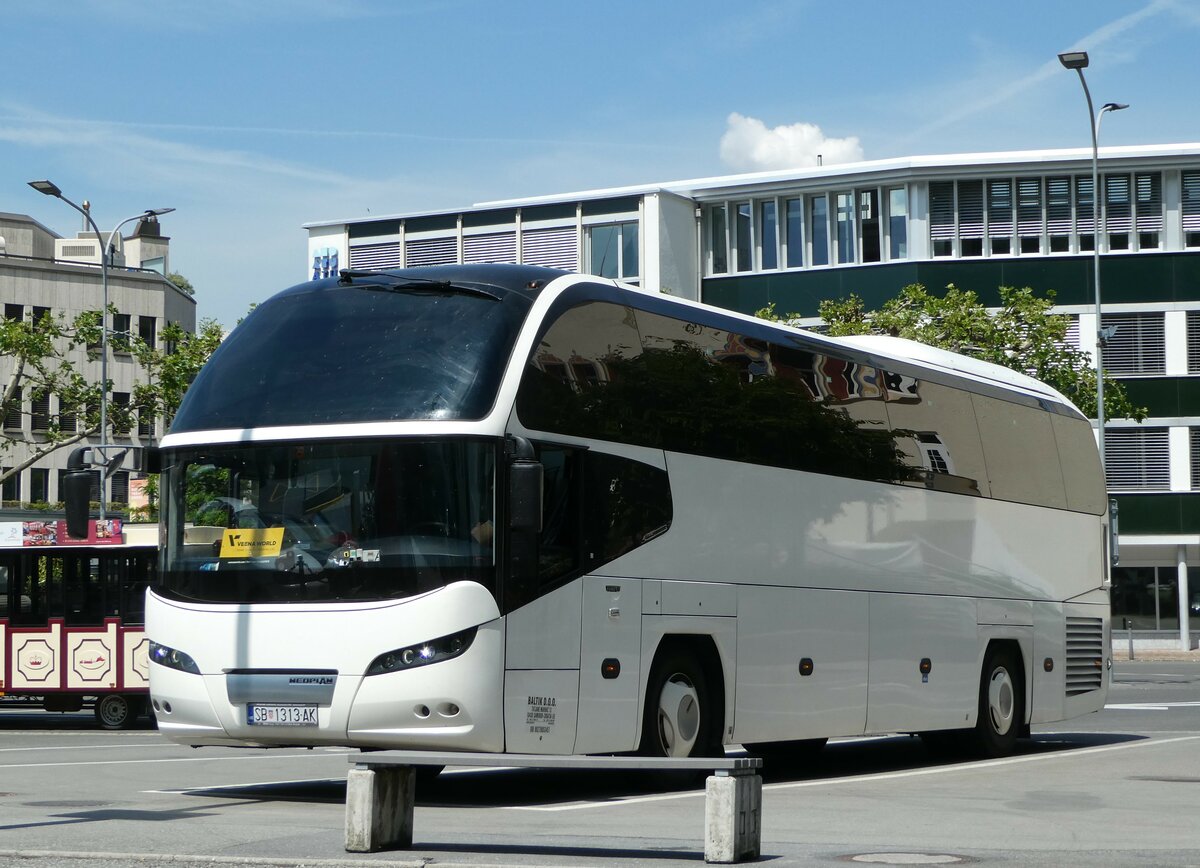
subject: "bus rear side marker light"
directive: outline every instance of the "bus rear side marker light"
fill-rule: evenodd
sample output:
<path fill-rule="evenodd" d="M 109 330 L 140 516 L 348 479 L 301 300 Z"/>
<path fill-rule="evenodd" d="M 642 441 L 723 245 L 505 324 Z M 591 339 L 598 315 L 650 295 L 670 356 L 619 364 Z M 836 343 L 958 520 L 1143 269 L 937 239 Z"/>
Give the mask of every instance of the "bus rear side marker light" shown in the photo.
<path fill-rule="evenodd" d="M 919 665 L 919 670 L 922 675 L 928 675 L 931 671 L 932 666 L 930 658 L 922 658 Z"/>
<path fill-rule="evenodd" d="M 607 658 L 602 662 L 601 671 L 602 677 L 609 680 L 618 678 L 620 672 L 620 663 L 618 659 L 614 658 Z"/>
<path fill-rule="evenodd" d="M 799 665 L 799 672 L 802 677 L 808 677 L 814 672 L 814 664 L 812 658 L 801 658 Z"/>

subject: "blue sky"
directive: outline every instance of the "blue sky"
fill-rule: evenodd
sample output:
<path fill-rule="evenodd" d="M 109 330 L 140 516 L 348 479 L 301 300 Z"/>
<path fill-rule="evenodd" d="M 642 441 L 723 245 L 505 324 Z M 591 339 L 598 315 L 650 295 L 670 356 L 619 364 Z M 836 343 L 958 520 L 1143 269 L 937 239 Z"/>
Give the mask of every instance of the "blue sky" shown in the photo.
<path fill-rule="evenodd" d="M 252 304 L 306 277 L 306 222 L 457 207 L 476 202 L 801 165 L 823 152 L 825 162 L 978 151 L 1090 146 L 1086 110 L 1078 78 L 1058 65 L 1056 53 L 1080 47 L 1092 53 L 1088 80 L 1095 102 L 1128 102 L 1133 108 L 1105 120 L 1101 145 L 1200 142 L 1200 0 L 1012 0 L 1002 3 L 823 2 L 620 0 L 586 4 L 561 0 L 252 0 L 5 0 L 0 6 L 5 74 L 0 92 L 0 211 L 27 213 L 64 236 L 80 228 L 77 212 L 26 187 L 26 181 L 49 177 L 76 203 L 88 198 L 102 230 L 149 207 L 176 207 L 162 222 L 172 241 L 171 266 L 194 282 L 200 316 L 232 325 Z"/>

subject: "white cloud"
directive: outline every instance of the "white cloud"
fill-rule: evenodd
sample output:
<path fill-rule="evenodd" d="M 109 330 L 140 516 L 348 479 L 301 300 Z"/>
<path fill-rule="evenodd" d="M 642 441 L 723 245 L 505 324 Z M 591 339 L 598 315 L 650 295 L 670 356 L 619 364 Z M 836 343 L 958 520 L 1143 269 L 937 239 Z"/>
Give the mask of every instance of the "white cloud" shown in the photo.
<path fill-rule="evenodd" d="M 858 137 L 827 138 L 817 125 L 801 122 L 768 129 L 762 121 L 733 112 L 727 118 L 728 127 L 720 142 L 720 156 L 723 162 L 738 171 L 760 171 L 815 166 L 819 156 L 821 164 L 828 164 L 859 161 L 864 157 Z"/>

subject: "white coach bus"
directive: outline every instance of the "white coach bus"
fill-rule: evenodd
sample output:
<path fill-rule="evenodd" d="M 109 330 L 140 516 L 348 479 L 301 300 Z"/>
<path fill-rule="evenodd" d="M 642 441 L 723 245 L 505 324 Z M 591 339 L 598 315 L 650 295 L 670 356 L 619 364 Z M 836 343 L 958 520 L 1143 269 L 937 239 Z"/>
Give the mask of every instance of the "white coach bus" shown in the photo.
<path fill-rule="evenodd" d="M 1012 371 L 893 338 L 832 339 L 582 275 L 522 266 L 449 266 L 353 273 L 291 287 L 260 306 L 224 342 L 189 390 L 160 451 L 163 490 L 161 581 L 147 596 L 152 705 L 166 737 L 190 745 L 320 745 L 567 754 L 704 755 L 732 743 L 778 753 L 836 736 L 904 731 L 1001 755 L 1032 725 L 1100 710 L 1108 684 L 1107 500 L 1090 423 L 1058 392 Z"/>

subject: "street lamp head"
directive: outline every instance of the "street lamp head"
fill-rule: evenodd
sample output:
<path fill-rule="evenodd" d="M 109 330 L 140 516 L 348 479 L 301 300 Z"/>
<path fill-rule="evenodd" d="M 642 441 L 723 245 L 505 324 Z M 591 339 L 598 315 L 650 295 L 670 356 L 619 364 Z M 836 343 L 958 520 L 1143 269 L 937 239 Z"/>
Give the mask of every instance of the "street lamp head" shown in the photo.
<path fill-rule="evenodd" d="M 41 180 L 37 181 L 32 181 L 28 182 L 29 186 L 43 194 L 57 197 L 61 197 L 62 193 L 61 189 L 57 187 L 54 183 L 48 180 Z"/>
<path fill-rule="evenodd" d="M 1061 53 L 1058 56 L 1061 64 L 1067 69 L 1080 69 L 1087 68 L 1089 64 L 1089 59 L 1087 51 L 1073 51 L 1069 52 Z"/>
<path fill-rule="evenodd" d="M 168 208 L 148 209 L 144 213 L 146 218 L 159 216 L 168 213 L 175 211 L 176 209 L 172 207 L 166 207 Z"/>
<path fill-rule="evenodd" d="M 1117 111 L 1129 108 L 1129 104 L 1124 104 L 1112 103 L 1110 102 L 1101 107 L 1100 111 L 1103 112 Z"/>

